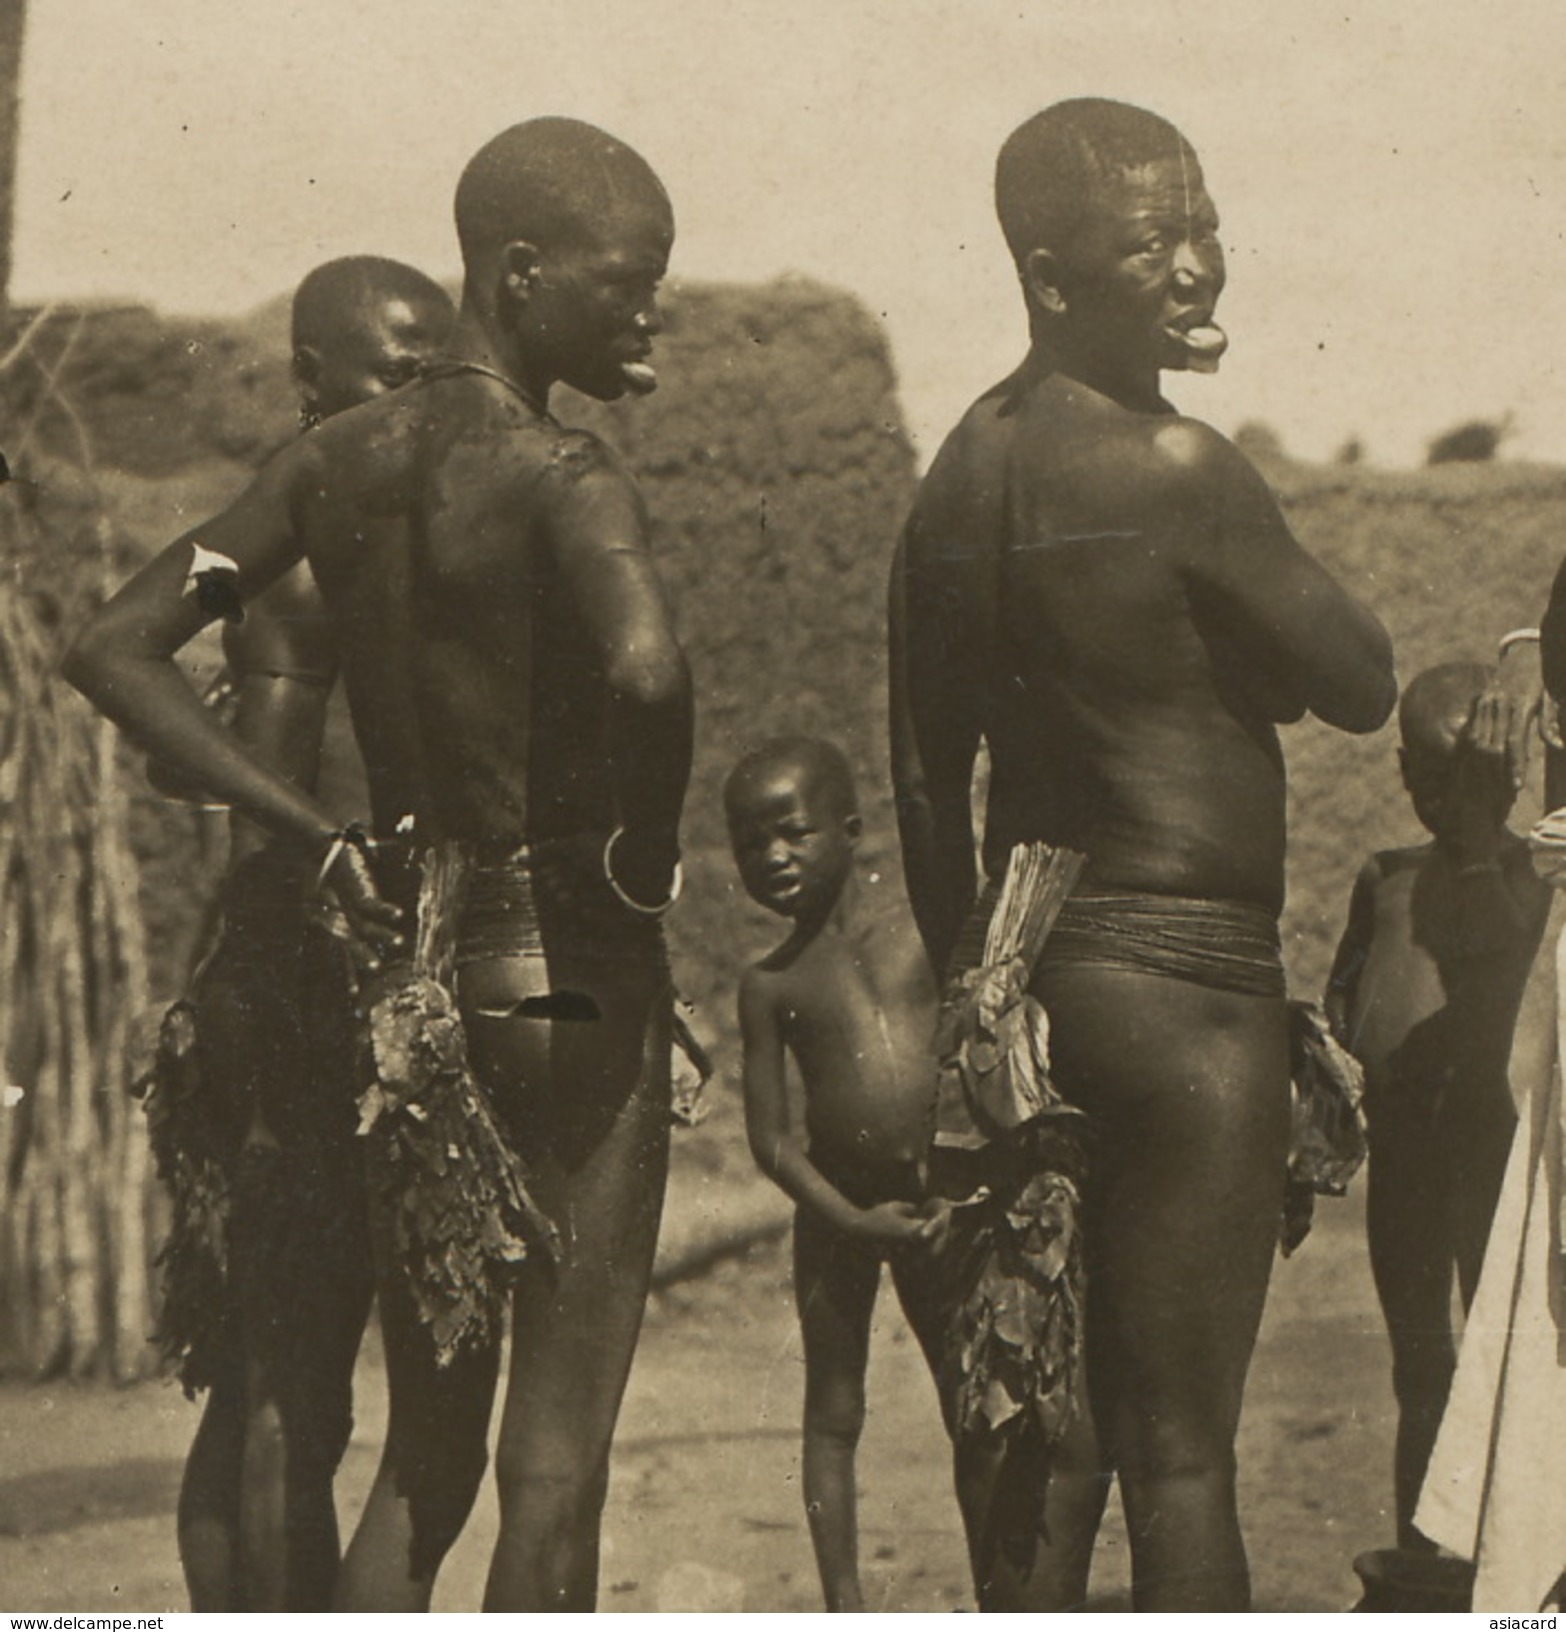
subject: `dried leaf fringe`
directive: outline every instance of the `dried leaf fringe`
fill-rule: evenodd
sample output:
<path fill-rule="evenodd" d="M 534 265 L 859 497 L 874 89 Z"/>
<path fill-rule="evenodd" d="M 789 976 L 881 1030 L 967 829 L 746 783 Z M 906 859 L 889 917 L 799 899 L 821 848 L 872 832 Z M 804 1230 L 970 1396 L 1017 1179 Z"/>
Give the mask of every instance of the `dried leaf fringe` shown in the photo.
<path fill-rule="evenodd" d="M 378 1216 L 389 1220 L 392 1244 L 420 1320 L 429 1328 L 440 1364 L 448 1365 L 461 1350 L 499 1340 L 509 1295 L 522 1263 L 536 1250 L 557 1262 L 560 1254 L 559 1232 L 530 1196 L 525 1165 L 497 1124 L 489 1100 L 469 1065 L 463 1026 L 451 993 L 455 929 L 468 862 L 459 845 L 433 846 L 424 857 L 413 962 L 384 978 L 370 1007 L 368 1030 L 374 1077 L 360 1099 L 360 1133 L 367 1138 L 367 1180 Z"/>
<path fill-rule="evenodd" d="M 1047 1015 L 1027 988 L 1048 934 L 1082 867 L 1082 855 L 1034 843 L 1015 847 L 986 929 L 982 965 L 952 973 L 937 1026 L 938 1078 L 936 1148 L 982 1153 L 985 1186 L 972 1197 L 978 1212 L 954 1226 L 962 1240 L 954 1280 L 954 1307 L 941 1366 L 942 1390 L 958 1438 L 1001 1434 L 1051 1446 L 1072 1418 L 1082 1339 L 1084 1268 L 1080 1219 L 1088 1130 L 1085 1116 L 1062 1099 L 1050 1080 Z"/>

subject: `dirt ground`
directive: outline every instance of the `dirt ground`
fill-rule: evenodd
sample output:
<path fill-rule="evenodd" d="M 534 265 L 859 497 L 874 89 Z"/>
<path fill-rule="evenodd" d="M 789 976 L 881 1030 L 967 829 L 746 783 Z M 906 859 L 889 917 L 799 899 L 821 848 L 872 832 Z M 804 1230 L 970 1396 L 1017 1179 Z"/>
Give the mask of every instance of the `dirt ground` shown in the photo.
<path fill-rule="evenodd" d="M 797 1428 L 803 1373 L 783 1243 L 773 1243 L 659 1295 L 652 1306 L 621 1421 L 605 1528 L 601 1609 L 808 1611 L 821 1605 L 799 1498 Z M 1315 1234 L 1293 1261 L 1280 1263 L 1251 1380 L 1241 1438 L 1242 1504 L 1259 1609 L 1294 1611 L 1346 1609 L 1356 1598 L 1350 1560 L 1362 1548 L 1389 1544 L 1391 1409 L 1388 1358 L 1365 1262 L 1359 1202 L 1322 1202 Z M 197 1414 L 171 1385 L 116 1391 L 61 1386 L 0 1388 L 0 1609 L 165 1611 L 185 1607 L 173 1531 L 182 1460 Z M 971 1608 L 959 1527 L 931 1384 L 888 1289 L 884 1289 L 872 1358 L 869 1423 L 860 1455 L 862 1568 L 870 1607 L 894 1612 Z M 341 1512 L 351 1524 L 373 1472 L 385 1411 L 384 1376 L 372 1344 L 360 1365 L 358 1423 L 339 1483 Z M 441 1577 L 436 1608 L 476 1609 L 497 1519 L 489 1487 Z M 1095 1604 L 1107 1609 L 1128 1607 L 1125 1535 L 1113 1505 L 1094 1569 Z"/>

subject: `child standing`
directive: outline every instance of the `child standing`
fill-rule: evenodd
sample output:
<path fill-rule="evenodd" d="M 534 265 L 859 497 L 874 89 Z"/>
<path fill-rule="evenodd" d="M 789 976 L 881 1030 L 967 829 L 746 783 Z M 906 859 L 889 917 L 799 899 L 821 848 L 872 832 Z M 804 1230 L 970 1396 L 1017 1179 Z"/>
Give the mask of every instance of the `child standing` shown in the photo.
<path fill-rule="evenodd" d="M 838 1612 L 864 1609 L 858 1574 L 854 1457 L 863 1423 L 870 1323 L 883 1259 L 889 1260 L 898 1297 L 928 1360 L 937 1364 L 942 1334 L 931 1279 L 920 1273 L 944 1228 L 945 1210 L 925 1200 L 922 1159 L 928 1141 L 933 1085 L 931 1043 L 937 1000 L 935 981 L 909 914 L 871 902 L 857 875 L 855 855 L 862 829 L 852 774 L 840 750 L 821 740 L 787 737 L 767 744 L 741 761 L 725 784 L 725 806 L 736 862 L 748 895 L 794 925 L 784 943 L 746 972 L 739 991 L 747 1130 L 757 1164 L 798 1204 L 794 1236 L 794 1282 L 807 1366 L 802 1460 L 804 1496 L 827 1608 Z M 789 1101 L 784 1052 L 792 1054 L 804 1084 L 802 1116 Z"/>
<path fill-rule="evenodd" d="M 1527 845 L 1505 826 L 1514 798 L 1501 735 L 1475 702 L 1491 676 L 1480 664 L 1447 664 L 1420 673 L 1405 690 L 1399 708 L 1401 772 L 1417 816 L 1433 837 L 1428 844 L 1375 853 L 1358 876 L 1325 1001 L 1335 1032 L 1365 1066 L 1370 1155 L 1367 1225 L 1373 1273 L 1391 1339 L 1398 1414 L 1395 1474 L 1398 1545 L 1407 1549 L 1430 1547 L 1413 1527 L 1414 1512 L 1456 1365 L 1449 1303 L 1454 1269 L 1465 1311 L 1473 1298 L 1516 1120 L 1506 1070 L 1518 1004 L 1545 923 L 1550 891 L 1531 869 Z"/>

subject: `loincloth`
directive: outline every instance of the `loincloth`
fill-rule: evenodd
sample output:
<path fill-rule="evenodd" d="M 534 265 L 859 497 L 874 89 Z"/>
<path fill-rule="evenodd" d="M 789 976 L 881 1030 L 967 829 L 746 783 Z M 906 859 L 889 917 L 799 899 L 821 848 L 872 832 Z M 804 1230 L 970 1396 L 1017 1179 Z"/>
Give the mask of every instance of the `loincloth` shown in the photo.
<path fill-rule="evenodd" d="M 314 1151 L 250 1145 L 241 1152 L 235 1167 L 229 1225 L 229 1276 L 238 1343 L 246 1365 L 260 1368 L 274 1397 L 294 1452 L 336 1471 L 352 1430 L 352 1366 L 341 1359 L 357 1345 L 341 1340 L 323 1343 L 323 1331 L 368 1313 L 374 1275 L 358 1152 Z"/>
<path fill-rule="evenodd" d="M 235 1198 L 235 1174 L 256 1112 L 280 1147 L 318 1164 L 339 1192 L 334 1219 L 363 1211 L 355 1145 L 356 1045 L 350 982 L 344 952 L 306 913 L 309 864 L 281 845 L 247 856 L 225 880 L 218 902 L 219 935 L 182 1000 L 155 1017 L 156 1033 L 140 1038 L 145 1057 L 130 1064 L 131 1089 L 144 1099 L 155 1167 L 171 1199 L 170 1231 L 158 1255 L 160 1290 L 157 1342 L 188 1394 L 210 1386 L 235 1365 L 244 1310 L 230 1274 L 234 1254 L 251 1251 L 247 1237 L 262 1201 L 253 1183 L 244 1206 Z M 286 1185 L 277 1204 L 290 1209 L 298 1199 Z M 297 1260 L 307 1273 L 309 1255 Z"/>
<path fill-rule="evenodd" d="M 288 1149 L 351 1142 L 355 1125 L 357 1031 L 351 968 L 343 946 L 313 917 L 306 900 L 314 875 L 293 853 L 270 849 L 245 858 L 225 884 L 220 903 L 220 936 L 193 978 L 188 998 L 195 1017 L 201 1076 L 215 1114 L 225 1115 L 240 1138 L 257 1111 L 271 1137 Z"/>
<path fill-rule="evenodd" d="M 1191 982 L 1215 990 L 1283 1000 L 1286 987 L 1276 915 L 1255 903 L 1134 893 L 1101 891 L 1073 896 L 1063 905 L 1036 968 L 1040 975 L 1067 969 L 1096 968 L 1154 975 Z"/>
<path fill-rule="evenodd" d="M 247 854 L 228 871 L 219 892 L 218 905 L 224 935 L 264 954 L 272 948 L 285 948 L 297 942 L 308 917 L 307 906 L 312 896 L 315 871 L 308 853 L 280 841 Z"/>
<path fill-rule="evenodd" d="M 325 1362 L 318 1351 L 321 1327 L 367 1313 L 375 1279 L 358 1150 L 314 1152 L 248 1144 L 220 1174 L 221 1194 L 203 1195 L 197 1166 L 187 1164 L 168 1243 L 158 1259 L 164 1274 L 156 1338 L 188 1396 L 223 1385 L 235 1397 L 246 1392 L 252 1367 L 259 1367 L 292 1435 L 335 1469 L 347 1445 L 352 1423 L 352 1366 Z"/>

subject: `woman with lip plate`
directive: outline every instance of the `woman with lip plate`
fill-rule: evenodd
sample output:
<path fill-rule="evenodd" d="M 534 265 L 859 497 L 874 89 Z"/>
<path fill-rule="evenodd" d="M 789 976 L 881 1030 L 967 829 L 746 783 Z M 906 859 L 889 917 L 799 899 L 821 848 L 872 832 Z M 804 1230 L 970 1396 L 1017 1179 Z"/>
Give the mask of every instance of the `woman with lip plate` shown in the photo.
<path fill-rule="evenodd" d="M 940 452 L 919 494 L 893 569 L 891 626 L 894 768 L 910 898 L 933 962 L 945 968 L 977 896 L 970 787 L 981 740 L 992 762 L 983 829 L 984 866 L 995 879 L 1016 844 L 1063 846 L 1088 858 L 1033 971 L 1032 990 L 1049 1013 L 1054 1084 L 1094 1125 L 1085 1200 L 1087 1392 L 1037 1499 L 1044 1537 L 1034 1557 L 985 1589 L 994 1607 L 1064 1607 L 1081 1602 L 1111 1472 L 1118 1474 L 1131 1544 L 1134 1606 L 1152 1611 L 1241 1609 L 1249 1604 L 1249 1574 L 1237 1516 L 1234 1441 L 1278 1227 L 1289 1118 L 1288 1021 L 1277 923 L 1284 887 L 1286 777 L 1276 727 L 1309 711 L 1342 730 L 1369 732 L 1385 721 L 1397 694 L 1386 631 L 1295 542 L 1259 475 L 1226 439 L 1165 401 L 1163 369 L 1214 369 L 1227 343 L 1213 316 L 1225 277 L 1216 211 L 1192 146 L 1165 120 L 1124 104 L 1086 98 L 1056 105 L 1023 124 L 1004 144 L 995 173 L 998 214 L 1021 281 L 1032 343 L 1020 368 L 971 407 Z"/>
<path fill-rule="evenodd" d="M 275 455 L 228 509 L 171 545 L 106 603 L 77 638 L 65 671 L 95 702 L 177 770 L 292 842 L 341 903 L 383 977 L 364 991 L 378 1080 L 365 1105 L 371 1223 L 390 1406 L 383 1460 L 338 1579 L 338 1606 L 351 1611 L 423 1611 L 482 1484 L 499 1369 L 501 1305 L 509 1301 L 514 1339 L 494 1460 L 501 1516 L 484 1602 L 490 1610 L 592 1610 L 613 1432 L 642 1321 L 667 1170 L 673 994 L 659 921 L 678 894 L 679 822 L 691 762 L 692 688 L 652 555 L 646 511 L 631 475 L 598 438 L 563 427 L 548 408 L 558 383 L 606 401 L 657 385 L 650 355 L 674 230 L 672 204 L 649 164 L 625 143 L 581 121 L 552 115 L 509 127 L 465 166 L 454 197 L 465 290 L 446 358 L 415 384 L 341 415 Z M 355 731 L 369 774 L 373 841 L 245 751 L 202 707 L 174 656 L 214 613 L 201 594 L 213 556 L 225 559 L 241 605 L 305 558 L 335 622 Z"/>

